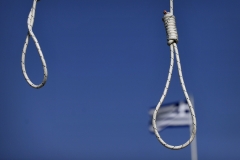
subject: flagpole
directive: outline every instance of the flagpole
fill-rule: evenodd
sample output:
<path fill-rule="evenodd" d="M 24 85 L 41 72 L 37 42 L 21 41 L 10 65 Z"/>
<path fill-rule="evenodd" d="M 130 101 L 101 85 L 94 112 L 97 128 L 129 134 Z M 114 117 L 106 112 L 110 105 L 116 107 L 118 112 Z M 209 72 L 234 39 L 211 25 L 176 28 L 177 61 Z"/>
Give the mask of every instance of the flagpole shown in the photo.
<path fill-rule="evenodd" d="M 198 160 L 197 151 L 197 136 L 195 136 L 195 137 L 191 144 L 191 160 Z M 194 109 L 194 99 L 192 95 L 190 98 L 190 99 L 192 103 Z M 190 134 L 191 136 L 192 128 L 192 122 L 189 128 L 190 128 Z"/>

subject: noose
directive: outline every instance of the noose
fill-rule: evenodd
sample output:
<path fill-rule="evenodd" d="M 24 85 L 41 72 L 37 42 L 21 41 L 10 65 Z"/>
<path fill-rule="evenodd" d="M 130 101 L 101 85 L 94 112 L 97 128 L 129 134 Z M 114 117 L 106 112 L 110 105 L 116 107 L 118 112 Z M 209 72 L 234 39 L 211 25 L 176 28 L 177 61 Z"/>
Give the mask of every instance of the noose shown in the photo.
<path fill-rule="evenodd" d="M 152 121 L 154 133 L 161 144 L 170 149 L 177 150 L 181 149 L 189 145 L 193 140 L 196 134 L 197 125 L 196 124 L 196 118 L 194 110 L 191 102 L 186 89 L 183 78 L 179 55 L 177 46 L 178 40 L 178 36 L 176 26 L 175 17 L 173 14 L 173 0 L 170 0 L 170 12 L 164 11 L 164 15 L 163 20 L 167 34 L 167 38 L 168 42 L 167 43 L 170 47 L 170 55 L 171 53 L 170 66 L 167 81 L 162 95 L 159 102 L 156 107 L 155 112 L 154 110 Z M 156 117 L 161 105 L 163 101 L 166 96 L 169 86 L 171 79 L 172 71 L 174 63 L 174 51 L 175 51 L 178 70 L 180 80 L 182 88 L 188 104 L 190 111 L 192 119 L 192 130 L 190 138 L 188 141 L 181 145 L 175 146 L 167 144 L 161 137 L 158 132 L 157 126 L 156 123 Z"/>
<path fill-rule="evenodd" d="M 38 41 L 32 30 L 32 29 L 34 22 L 36 6 L 37 1 L 40 1 L 38 0 L 34 0 L 33 3 L 33 5 L 29 14 L 27 22 L 28 28 L 28 32 L 23 49 L 22 56 L 21 64 L 22 68 L 22 71 L 24 76 L 26 80 L 30 86 L 37 89 L 43 87 L 45 84 L 47 80 L 48 73 L 47 70 L 47 66 L 41 49 Z M 35 45 L 38 51 L 40 58 L 42 62 L 43 67 L 44 75 L 43 79 L 41 83 L 37 85 L 33 83 L 32 83 L 27 74 L 25 66 L 25 60 L 26 52 L 30 36 L 31 37 L 35 43 Z"/>

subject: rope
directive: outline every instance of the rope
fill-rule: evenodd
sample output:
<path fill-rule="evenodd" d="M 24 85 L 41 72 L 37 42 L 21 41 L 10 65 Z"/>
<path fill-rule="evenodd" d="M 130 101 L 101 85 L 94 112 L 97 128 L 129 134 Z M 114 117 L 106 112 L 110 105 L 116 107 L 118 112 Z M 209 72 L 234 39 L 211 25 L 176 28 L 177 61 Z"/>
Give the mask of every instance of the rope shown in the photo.
<path fill-rule="evenodd" d="M 173 16 L 173 0 L 170 0 L 170 11 Z"/>
<path fill-rule="evenodd" d="M 165 14 L 163 18 L 164 23 L 167 34 L 168 45 L 170 45 L 175 42 L 176 44 L 178 41 L 178 36 L 176 27 L 175 16 L 170 12 L 168 12 L 164 11 L 164 15 Z"/>
<path fill-rule="evenodd" d="M 169 12 L 164 11 L 164 15 L 163 19 L 165 26 L 167 34 L 168 44 L 170 47 L 170 53 L 171 55 L 170 66 L 167 81 L 162 95 L 159 101 L 153 114 L 152 123 L 154 132 L 157 138 L 160 142 L 161 144 L 170 149 L 177 150 L 184 148 L 190 144 L 193 140 L 196 134 L 197 125 L 196 124 L 196 118 L 194 110 L 191 102 L 187 92 L 183 78 L 178 49 L 177 47 L 178 37 L 175 20 L 175 18 L 173 14 L 173 0 L 170 0 L 170 12 Z M 183 91 L 189 107 L 192 118 L 192 132 L 189 140 L 183 144 L 181 145 L 176 146 L 170 145 L 163 141 L 161 137 L 158 132 L 156 124 L 156 117 L 161 105 L 163 101 L 166 96 L 169 86 L 171 79 L 172 71 L 174 63 L 174 51 L 175 51 L 178 70 L 180 80 Z"/>
<path fill-rule="evenodd" d="M 27 22 L 28 28 L 28 32 L 23 49 L 22 56 L 21 64 L 22 66 L 22 71 L 24 76 L 26 80 L 30 86 L 37 89 L 43 87 L 45 84 L 46 83 L 48 74 L 47 69 L 46 63 L 44 57 L 37 39 L 32 30 L 32 29 L 34 22 L 35 13 L 36 5 L 37 1 L 40 1 L 38 0 L 34 0 L 33 3 L 33 5 L 29 14 Z M 33 84 L 29 78 L 26 71 L 25 64 L 25 60 L 26 52 L 30 36 L 32 37 L 33 41 L 34 41 L 39 54 L 40 58 L 42 62 L 43 67 L 44 75 L 42 82 L 38 85 Z"/>

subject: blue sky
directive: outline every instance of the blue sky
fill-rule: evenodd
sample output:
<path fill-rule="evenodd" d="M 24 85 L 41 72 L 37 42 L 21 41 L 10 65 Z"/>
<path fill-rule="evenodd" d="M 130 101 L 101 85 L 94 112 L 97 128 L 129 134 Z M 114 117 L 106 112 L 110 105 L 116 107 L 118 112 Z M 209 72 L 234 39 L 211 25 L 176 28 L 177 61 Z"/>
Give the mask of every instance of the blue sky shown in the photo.
<path fill-rule="evenodd" d="M 148 130 L 149 120 L 148 110 L 157 104 L 163 91 L 167 77 L 170 60 L 169 46 L 167 46 L 166 34 L 162 20 L 164 9 L 169 10 L 169 0 L 54 0 L 48 1 L 42 0 L 37 4 L 36 15 L 33 30 L 39 42 L 47 63 L 49 75 L 46 85 L 40 89 L 34 89 L 29 86 L 22 75 L 21 66 L 21 54 L 27 31 L 27 19 L 33 0 L 17 1 L 1 0 L 0 5 L 0 52 L 1 93 L 0 100 L 0 159 L 43 159 L 126 160 L 155 160 L 159 159 L 174 160 L 190 160 L 190 147 L 177 151 L 164 148 Z M 197 133 L 197 140 L 199 160 L 226 159 L 236 160 L 240 158 L 238 147 L 240 140 L 240 129 L 238 124 L 240 112 L 239 84 L 240 58 L 239 51 L 240 1 L 234 0 L 230 1 L 204 0 L 192 1 L 188 0 L 180 1 L 174 0 L 174 14 L 176 18 L 179 40 L 178 44 L 185 83 L 189 94 L 194 96 L 198 128 Z M 40 83 L 43 77 L 43 72 L 41 62 L 34 44 L 31 38 L 27 51 L 26 60 L 26 69 L 31 80 L 35 83 Z M 165 141 L 173 145 L 183 144 L 189 137 L 189 128 L 169 128 L 160 133 Z M 175 63 L 170 89 L 164 103 L 174 102 L 185 98 L 181 88 Z"/>

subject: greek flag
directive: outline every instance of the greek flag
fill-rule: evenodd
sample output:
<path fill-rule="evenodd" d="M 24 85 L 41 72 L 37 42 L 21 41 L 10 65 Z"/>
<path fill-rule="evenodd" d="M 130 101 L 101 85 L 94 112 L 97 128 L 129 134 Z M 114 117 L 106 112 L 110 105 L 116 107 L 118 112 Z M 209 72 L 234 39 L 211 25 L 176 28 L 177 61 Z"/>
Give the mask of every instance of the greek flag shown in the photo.
<path fill-rule="evenodd" d="M 158 131 L 161 131 L 167 127 L 177 127 L 186 126 L 190 126 L 192 122 L 191 116 L 187 102 L 185 101 L 181 102 L 180 100 L 180 102 L 172 103 L 161 106 L 159 111 L 157 115 L 156 126 L 157 124 Z M 151 117 L 149 130 L 152 132 L 153 132 L 152 121 L 152 116 L 155 109 L 155 107 L 150 109 L 149 113 Z"/>

